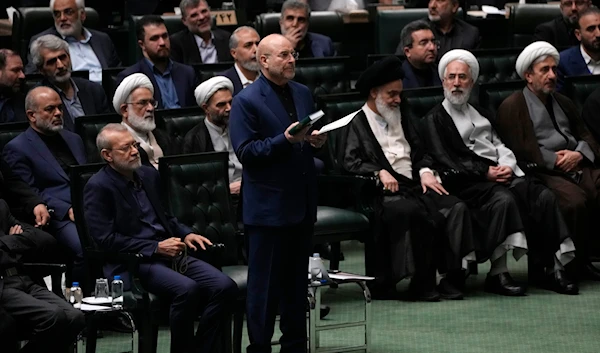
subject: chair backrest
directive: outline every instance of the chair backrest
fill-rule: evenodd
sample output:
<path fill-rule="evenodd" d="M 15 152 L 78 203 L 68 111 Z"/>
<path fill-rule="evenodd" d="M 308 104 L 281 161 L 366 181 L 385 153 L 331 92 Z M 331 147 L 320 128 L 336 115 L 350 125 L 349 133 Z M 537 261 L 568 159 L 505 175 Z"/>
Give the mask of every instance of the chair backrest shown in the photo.
<path fill-rule="evenodd" d="M 342 16 L 338 12 L 332 11 L 312 11 L 309 21 L 308 31 L 325 35 L 331 38 L 335 48 L 338 54 L 343 53 L 343 49 L 341 45 L 346 35 Z M 254 26 L 261 38 L 274 33 L 281 33 L 280 30 L 279 20 L 281 15 L 280 13 L 264 13 L 257 16 L 254 23 Z"/>
<path fill-rule="evenodd" d="M 570 97 L 578 109 L 579 113 L 581 113 L 583 109 L 583 105 L 588 97 L 596 88 L 600 87 L 600 76 L 594 75 L 586 75 L 584 76 L 571 76 L 565 77 L 565 81 L 564 90 L 565 94 Z"/>
<path fill-rule="evenodd" d="M 233 218 L 232 207 L 229 191 L 228 166 L 228 155 L 225 151 L 216 153 L 204 153 L 165 157 L 159 159 L 159 167 L 165 198 L 167 211 L 178 219 L 178 221 L 192 228 L 195 233 L 203 235 L 214 243 L 221 243 L 225 245 L 224 253 L 220 254 L 219 259 L 210 258 L 210 253 L 200 253 L 201 257 L 213 264 L 217 263 L 222 266 L 238 264 L 235 221 Z"/>
<path fill-rule="evenodd" d="M 113 97 L 117 87 L 117 77 L 119 73 L 125 69 L 123 66 L 119 68 L 115 68 L 103 69 L 102 74 L 102 85 L 104 90 L 107 97 Z"/>
<path fill-rule="evenodd" d="M 493 49 L 473 50 L 472 52 L 476 57 L 479 63 L 480 68 L 479 75 L 477 82 L 481 84 L 486 83 L 501 82 L 518 80 L 520 79 L 515 69 L 516 60 L 523 48 L 506 48 L 504 49 Z"/>
<path fill-rule="evenodd" d="M 0 154 L 6 144 L 7 144 L 14 138 L 26 130 L 30 126 L 29 122 L 15 122 L 11 123 L 0 123 Z"/>
<path fill-rule="evenodd" d="M 223 63 L 205 64 L 193 64 L 192 66 L 196 73 L 199 82 L 203 82 L 230 68 L 234 65 L 234 62 L 221 62 Z"/>
<path fill-rule="evenodd" d="M 166 132 L 168 136 L 171 145 L 169 149 L 171 154 L 179 154 L 183 152 L 183 140 L 185 136 L 189 131 L 203 120 L 205 115 L 201 107 L 191 107 L 189 108 L 185 108 L 166 110 L 160 110 L 156 111 L 156 115 L 157 127 Z"/>
<path fill-rule="evenodd" d="M 351 93 L 347 93 L 328 95 L 323 95 L 316 98 L 318 109 L 324 110 L 325 116 L 321 119 L 327 124 L 344 117 L 351 113 L 360 109 L 365 102 L 365 97 L 355 91 Z M 339 173 L 342 169 L 337 159 L 337 151 L 338 141 L 341 136 L 340 134 L 342 130 L 338 129 L 328 133 L 327 148 L 326 152 L 321 152 L 319 155 L 325 164 L 325 170 L 332 170 Z"/>
<path fill-rule="evenodd" d="M 303 59 L 299 59 L 296 64 L 296 74 L 294 80 L 307 86 L 315 97 L 320 95 L 342 93 L 350 92 L 350 78 L 349 57 L 340 56 L 338 57 L 317 58 Z"/>
<path fill-rule="evenodd" d="M 525 85 L 525 81 L 510 81 L 508 82 L 504 82 L 483 84 L 479 86 L 479 102 L 480 106 L 495 115 L 503 101 L 512 94 L 521 90 L 522 90 Z"/>
<path fill-rule="evenodd" d="M 390 55 L 394 55 L 395 54 L 368 54 L 367 57 L 367 67 L 369 67 L 377 61 L 378 61 Z M 405 59 L 404 55 L 396 55 L 401 61 L 404 61 Z"/>
<path fill-rule="evenodd" d="M 110 123 L 119 123 L 122 121 L 122 117 L 117 114 L 101 114 L 95 115 L 83 116 L 75 119 L 75 132 L 80 136 L 83 141 L 87 159 L 88 162 L 93 163 L 102 161 L 96 146 L 96 138 L 101 129 L 106 125 Z"/>
<path fill-rule="evenodd" d="M 24 63 L 26 63 L 30 39 L 37 34 L 46 30 L 54 25 L 54 19 L 50 7 L 20 7 L 13 18 L 12 33 L 12 48 L 19 53 L 23 59 Z M 86 6 L 86 20 L 84 24 L 87 28 L 98 29 L 100 21 L 99 16 L 95 9 Z"/>
<path fill-rule="evenodd" d="M 414 122 L 416 122 L 423 117 L 436 105 L 440 103 L 444 100 L 443 87 L 429 87 L 427 88 L 421 88 L 404 90 L 401 95 L 401 103 L 400 107 L 403 120 L 404 119 L 409 119 Z"/>
<path fill-rule="evenodd" d="M 509 26 L 512 37 L 512 46 L 517 47 L 524 47 L 532 42 L 535 29 L 539 24 L 549 21 L 556 17 L 560 16 L 561 12 L 558 4 L 518 4 L 510 7 L 509 18 Z"/>

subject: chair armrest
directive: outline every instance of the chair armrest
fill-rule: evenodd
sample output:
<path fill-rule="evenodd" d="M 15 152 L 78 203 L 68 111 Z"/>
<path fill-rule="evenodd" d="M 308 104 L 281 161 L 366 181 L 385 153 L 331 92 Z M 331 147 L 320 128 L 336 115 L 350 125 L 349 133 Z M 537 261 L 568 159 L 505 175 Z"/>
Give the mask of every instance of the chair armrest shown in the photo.
<path fill-rule="evenodd" d="M 46 263 L 23 263 L 23 270 L 27 275 L 32 276 L 40 276 L 44 277 L 49 275 L 53 276 L 56 275 L 60 275 L 65 272 L 67 268 L 66 264 Z"/>

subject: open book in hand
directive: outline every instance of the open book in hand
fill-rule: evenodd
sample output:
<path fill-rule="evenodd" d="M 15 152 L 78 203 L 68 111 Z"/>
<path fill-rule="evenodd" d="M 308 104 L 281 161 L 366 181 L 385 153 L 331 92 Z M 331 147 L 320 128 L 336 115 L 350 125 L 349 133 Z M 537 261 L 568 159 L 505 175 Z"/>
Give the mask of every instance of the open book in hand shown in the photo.
<path fill-rule="evenodd" d="M 291 129 L 290 129 L 289 133 L 290 135 L 294 135 L 303 129 L 307 126 L 311 126 L 312 125 L 322 117 L 324 116 L 324 112 L 322 110 L 318 110 L 320 111 L 315 112 L 304 118 L 295 126 Z"/>

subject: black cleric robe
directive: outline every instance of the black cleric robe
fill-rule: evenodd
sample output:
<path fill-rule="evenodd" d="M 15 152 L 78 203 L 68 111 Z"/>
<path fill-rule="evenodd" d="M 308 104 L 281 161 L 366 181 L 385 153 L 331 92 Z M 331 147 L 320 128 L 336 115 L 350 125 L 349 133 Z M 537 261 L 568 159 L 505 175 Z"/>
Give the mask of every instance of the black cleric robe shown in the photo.
<path fill-rule="evenodd" d="M 452 118 L 441 103 L 433 108 L 417 125 L 419 137 L 432 159 L 433 168 L 441 172 L 444 187 L 451 193 L 464 200 L 472 210 L 477 238 L 479 260 L 486 260 L 494 250 L 499 245 L 512 233 L 525 231 L 530 254 L 536 265 L 547 267 L 553 266 L 555 253 L 566 239 L 570 238 L 570 234 L 553 193 L 533 176 L 515 177 L 510 184 L 501 184 L 487 180 L 486 176 L 489 167 L 499 165 L 496 161 L 480 156 L 466 145 Z M 486 111 L 473 107 L 480 115 L 490 121 L 491 129 L 495 129 Z M 511 198 L 513 202 L 504 202 L 504 208 L 497 202 L 499 194 L 504 198 Z"/>
<path fill-rule="evenodd" d="M 474 251 L 473 239 L 470 216 L 466 206 L 457 197 L 441 195 L 429 190 L 423 194 L 419 180 L 419 169 L 430 166 L 427 157 L 418 146 L 411 146 L 412 167 L 414 176 L 412 180 L 396 172 L 389 163 L 368 122 L 365 112 L 361 109 L 348 126 L 343 128 L 337 147 L 338 159 L 346 172 L 362 175 L 373 176 L 375 172 L 385 169 L 398 181 L 399 191 L 394 194 L 382 193 L 376 203 L 376 224 L 374 234 L 374 243 L 376 263 L 369 267 L 374 268 L 375 276 L 393 283 L 411 275 L 417 276 L 437 267 L 441 272 L 461 270 L 463 258 Z M 413 128 L 402 118 L 402 127 L 407 138 L 413 133 Z"/>

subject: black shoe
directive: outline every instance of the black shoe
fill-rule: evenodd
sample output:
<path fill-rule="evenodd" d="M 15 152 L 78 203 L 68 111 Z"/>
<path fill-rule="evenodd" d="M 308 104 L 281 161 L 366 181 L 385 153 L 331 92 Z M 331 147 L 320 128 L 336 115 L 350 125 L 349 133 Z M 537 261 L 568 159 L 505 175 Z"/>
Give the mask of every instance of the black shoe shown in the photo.
<path fill-rule="evenodd" d="M 441 298 L 440 294 L 436 291 L 435 290 L 421 291 L 417 291 L 409 290 L 407 294 L 406 299 L 412 301 L 435 302 L 439 302 Z"/>
<path fill-rule="evenodd" d="M 540 287 L 549 290 L 562 294 L 575 295 L 579 293 L 579 289 L 576 283 L 572 282 L 568 277 L 564 270 L 559 270 L 552 273 L 546 275 L 543 281 L 539 283 Z"/>
<path fill-rule="evenodd" d="M 453 300 L 461 300 L 464 298 L 464 294 L 450 283 L 450 281 L 445 278 L 442 278 L 436 289 L 442 299 Z"/>
<path fill-rule="evenodd" d="M 487 275 L 485 282 L 484 289 L 487 292 L 507 296 L 525 296 L 525 288 L 517 284 L 512 278 L 508 272 L 504 272 L 494 276 Z"/>
<path fill-rule="evenodd" d="M 330 312 L 330 307 L 326 305 L 321 305 L 320 308 L 320 319 L 324 319 Z"/>
<path fill-rule="evenodd" d="M 457 271 L 450 271 L 447 273 L 445 278 L 454 288 L 463 293 L 465 293 L 466 289 L 466 284 L 467 272 L 463 270 L 459 270 Z"/>
<path fill-rule="evenodd" d="M 588 263 L 583 266 L 582 267 L 581 271 L 582 271 L 581 275 L 582 279 L 592 280 L 596 281 L 600 281 L 600 270 L 597 268 L 591 263 Z"/>

